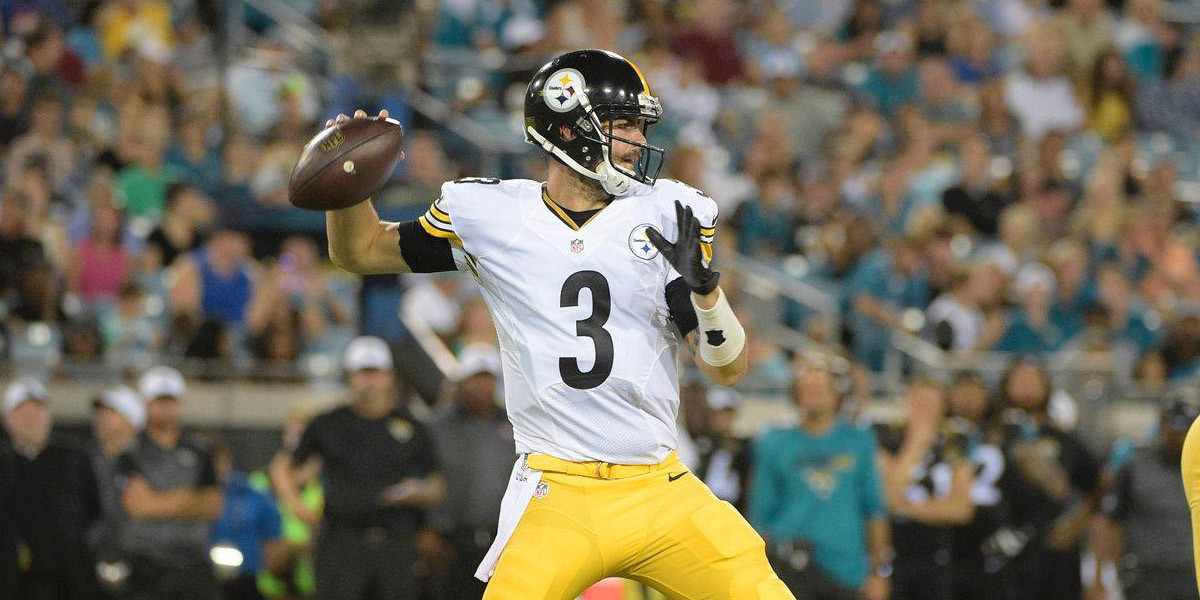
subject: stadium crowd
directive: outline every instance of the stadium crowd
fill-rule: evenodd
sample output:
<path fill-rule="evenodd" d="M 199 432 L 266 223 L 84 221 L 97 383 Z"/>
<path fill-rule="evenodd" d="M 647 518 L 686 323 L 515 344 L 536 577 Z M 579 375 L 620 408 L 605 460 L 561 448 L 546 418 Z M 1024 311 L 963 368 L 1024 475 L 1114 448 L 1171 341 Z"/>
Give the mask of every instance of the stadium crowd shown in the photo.
<path fill-rule="evenodd" d="M 1184 393 L 1200 372 L 1200 144 L 1200 45 L 1192 3 L 1166 0 L 341 0 L 284 0 L 329 42 L 330 54 L 315 56 L 290 27 L 250 4 L 183 0 L 0 0 L 0 351 L 9 379 L 0 496 L 8 537 L 0 536 L 0 598 L 89 598 L 127 580 L 153 598 L 202 593 L 219 578 L 228 595 L 311 596 L 320 572 L 344 571 L 340 586 L 382 586 L 390 564 L 363 560 L 400 538 L 418 585 L 429 598 L 478 598 L 467 574 L 491 536 L 507 466 L 495 462 L 509 438 L 493 392 L 495 332 L 474 287 L 457 276 L 351 279 L 323 259 L 323 218 L 287 204 L 287 178 L 302 146 L 325 117 L 357 108 L 386 108 L 407 126 L 407 159 L 375 203 L 389 219 L 413 218 L 437 196 L 440 183 L 465 175 L 544 178 L 539 155 L 476 146 L 480 138 L 520 141 L 521 94 L 530 73 L 557 50 L 588 47 L 614 49 L 638 63 L 666 111 L 649 140 L 668 149 L 667 175 L 705 191 L 721 205 L 716 259 L 738 253 L 821 290 L 836 302 L 838 317 L 798 304 L 748 324 L 753 375 L 794 399 L 802 424 L 759 431 L 752 442 L 734 435 L 736 395 L 684 381 L 681 451 L 717 494 L 741 508 L 767 541 L 776 567 L 802 598 L 1117 598 L 1194 598 L 1185 503 L 1176 480 L 1181 429 L 1197 414 L 1197 399 Z M 298 410 L 283 426 L 284 454 L 256 473 L 240 475 L 220 439 L 202 445 L 178 434 L 184 375 L 150 368 L 170 363 L 194 378 L 320 379 L 382 362 L 342 363 L 348 343 L 362 332 L 396 343 L 407 334 L 400 320 L 427 324 L 465 364 L 429 423 L 403 413 L 387 439 L 430 444 L 440 463 L 401 463 L 362 490 L 336 497 L 329 458 L 344 449 L 305 439 L 310 415 Z M 1058 393 L 1050 371 L 1083 359 L 1160 404 L 1155 428 L 1127 445 L 1076 428 L 1078 407 Z M 948 382 L 906 376 L 899 420 L 864 428 L 871 378 L 881 378 L 896 336 L 920 336 L 958 361 L 996 350 L 1014 358 L 1001 379 L 967 367 Z M 70 377 L 83 364 L 142 385 L 98 395 L 90 455 L 46 439 L 53 402 L 40 381 Z M 368 493 L 398 506 L 383 523 L 355 524 L 342 552 L 312 553 L 318 523 L 354 521 Z M 796 355 L 757 336 L 782 321 L 815 341 L 822 353 Z M 13 527 L 47 523 L 55 538 L 26 539 Z M 358 415 L 364 423 L 394 418 L 386 402 Z M 324 477 L 304 458 L 326 457 Z"/>

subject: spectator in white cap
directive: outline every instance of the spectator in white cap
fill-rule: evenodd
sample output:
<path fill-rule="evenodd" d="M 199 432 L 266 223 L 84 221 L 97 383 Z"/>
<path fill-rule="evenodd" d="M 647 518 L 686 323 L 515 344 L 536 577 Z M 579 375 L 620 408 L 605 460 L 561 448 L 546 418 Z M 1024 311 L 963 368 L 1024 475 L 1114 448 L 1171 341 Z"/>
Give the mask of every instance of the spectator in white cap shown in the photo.
<path fill-rule="evenodd" d="M 145 403 L 140 395 L 128 386 L 118 385 L 105 390 L 93 398 L 92 406 L 93 410 L 92 428 L 93 440 L 98 451 L 107 458 L 114 459 L 130 446 L 146 424 L 147 412 Z"/>
<path fill-rule="evenodd" d="M 706 430 L 694 439 L 699 457 L 696 472 L 717 496 L 743 510 L 747 491 L 751 464 L 750 446 L 747 440 L 736 435 L 734 428 L 737 407 L 740 402 L 737 392 L 727 388 L 712 386 L 707 388 L 705 396 L 710 411 Z"/>
<path fill-rule="evenodd" d="M 120 534 L 125 518 L 121 505 L 121 493 L 117 483 L 117 460 L 136 440 L 146 421 L 146 407 L 140 395 L 128 386 L 118 385 L 104 390 L 93 398 L 92 435 L 88 450 L 99 494 L 100 512 L 99 523 L 89 533 L 88 542 L 97 563 L 97 573 L 101 574 L 100 583 L 107 597 L 119 597 L 128 577 L 128 563 L 123 559 L 120 547 Z"/>
<path fill-rule="evenodd" d="M 92 560 L 86 544 L 80 544 L 98 516 L 98 492 L 87 456 L 82 450 L 50 440 L 52 420 L 47 404 L 48 394 L 44 384 L 32 378 L 19 378 L 6 388 L 3 400 L 4 425 L 10 435 L 12 450 L 6 457 L 0 452 L 0 481 L 11 483 L 4 507 L 19 543 L 17 558 L 22 567 L 17 575 L 15 598 L 31 600 L 74 600 L 95 598 L 96 587 Z"/>
<path fill-rule="evenodd" d="M 415 540 L 424 520 L 423 508 L 442 502 L 445 490 L 435 445 L 425 425 L 416 420 L 397 399 L 392 354 L 385 340 L 365 335 L 350 342 L 342 359 L 351 392 L 349 404 L 319 415 L 307 425 L 289 460 L 277 460 L 272 466 L 272 483 L 284 506 L 298 513 L 304 510 L 297 483 L 300 473 L 320 469 L 326 482 L 322 529 L 315 552 L 316 598 L 403 600 L 417 598 L 413 569 L 417 559 Z"/>
<path fill-rule="evenodd" d="M 208 541 L 211 524 L 221 514 L 224 498 L 217 481 L 214 461 L 210 449 L 183 433 L 181 421 L 181 402 L 186 392 L 186 384 L 180 372 L 168 366 L 156 366 L 146 371 L 139 380 L 139 390 L 146 404 L 145 430 L 118 460 L 117 467 L 121 484 L 121 503 L 129 519 L 122 524 L 121 551 L 130 568 L 127 590 L 132 597 L 211 600 L 217 597 L 218 590 L 208 555 Z"/>
<path fill-rule="evenodd" d="M 501 373 L 501 360 L 497 350 L 489 345 L 468 345 L 460 352 L 458 369 L 449 376 L 454 385 L 450 401 L 445 411 L 431 426 L 446 476 L 446 501 L 431 511 L 430 521 L 442 545 L 452 550 L 454 561 L 443 570 L 441 586 L 447 598 L 481 598 L 486 585 L 473 577 L 474 569 L 484 557 L 495 536 L 501 502 L 505 492 L 515 447 L 512 428 L 497 398 Z"/>
<path fill-rule="evenodd" d="M 29 377 L 22 377 L 14 381 L 6 388 L 3 401 L 3 412 L 6 430 L 9 435 L 14 450 L 28 457 L 36 457 L 48 444 L 51 427 L 51 417 L 46 405 L 48 395 L 45 387 L 39 380 Z"/>
<path fill-rule="evenodd" d="M 1017 270 L 1012 286 L 1013 297 L 1019 305 L 1009 312 L 1007 330 L 995 345 L 996 350 L 1021 354 L 1047 354 L 1059 350 L 1067 340 L 1066 334 L 1051 316 L 1055 294 L 1056 282 L 1053 271 L 1040 263 L 1033 262 L 1022 266 Z"/>

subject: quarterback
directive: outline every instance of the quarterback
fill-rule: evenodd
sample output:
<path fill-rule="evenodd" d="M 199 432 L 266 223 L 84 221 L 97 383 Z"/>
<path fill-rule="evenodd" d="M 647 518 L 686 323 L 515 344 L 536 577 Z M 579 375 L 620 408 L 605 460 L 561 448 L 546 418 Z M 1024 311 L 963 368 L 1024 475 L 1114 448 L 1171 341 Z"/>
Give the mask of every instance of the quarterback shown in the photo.
<path fill-rule="evenodd" d="M 731 506 L 715 497 L 676 457 L 679 353 L 688 348 L 700 370 L 714 382 L 730 386 L 747 371 L 746 335 L 722 292 L 711 263 L 718 205 L 702 192 L 672 180 L 656 179 L 666 152 L 646 142 L 646 129 L 660 118 L 663 109 L 639 69 L 624 57 L 600 49 L 565 52 L 541 68 L 529 83 L 524 106 L 525 139 L 550 154 L 547 182 L 470 178 L 443 184 L 440 196 L 420 219 L 399 223 L 381 222 L 370 202 L 326 213 L 331 259 L 342 268 L 359 273 L 466 271 L 477 281 L 496 325 L 501 349 L 506 406 L 513 427 L 518 456 L 501 509 L 499 534 L 475 576 L 489 583 L 484 600 L 570 600 L 604 577 L 617 576 L 644 582 L 676 600 L 773 600 L 793 597 L 768 565 L 763 540 Z"/>

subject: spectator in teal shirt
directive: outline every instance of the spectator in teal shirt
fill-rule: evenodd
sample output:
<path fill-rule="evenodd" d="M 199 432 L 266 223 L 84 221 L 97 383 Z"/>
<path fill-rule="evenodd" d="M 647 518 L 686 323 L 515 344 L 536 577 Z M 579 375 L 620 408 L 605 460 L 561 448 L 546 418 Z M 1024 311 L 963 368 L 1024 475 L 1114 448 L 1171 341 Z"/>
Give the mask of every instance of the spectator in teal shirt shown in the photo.
<path fill-rule="evenodd" d="M 797 597 L 815 600 L 865 598 L 869 600 L 884 600 L 888 597 L 891 553 L 890 533 L 876 458 L 877 444 L 873 433 L 838 416 L 838 380 L 824 361 L 806 358 L 798 365 L 792 390 L 801 414 L 801 426 L 770 430 L 755 442 L 752 481 L 749 499 L 749 519 L 768 541 L 768 547 L 777 572 Z"/>
<path fill-rule="evenodd" d="M 865 80 L 859 87 L 859 93 L 867 104 L 887 117 L 894 117 L 902 106 L 915 103 L 918 99 L 919 81 L 918 75 L 913 63 L 911 42 L 904 34 L 890 32 L 879 35 L 875 44 L 878 61 L 878 65 L 870 70 Z"/>
<path fill-rule="evenodd" d="M 901 328 L 904 310 L 912 308 L 924 310 L 929 302 L 930 290 L 922 240 L 906 236 L 892 243 L 890 248 L 877 249 L 864 256 L 851 269 L 843 296 L 843 311 L 852 317 L 846 323 L 852 335 L 851 347 L 856 360 L 876 372 L 882 371 L 890 341 L 891 330 Z"/>

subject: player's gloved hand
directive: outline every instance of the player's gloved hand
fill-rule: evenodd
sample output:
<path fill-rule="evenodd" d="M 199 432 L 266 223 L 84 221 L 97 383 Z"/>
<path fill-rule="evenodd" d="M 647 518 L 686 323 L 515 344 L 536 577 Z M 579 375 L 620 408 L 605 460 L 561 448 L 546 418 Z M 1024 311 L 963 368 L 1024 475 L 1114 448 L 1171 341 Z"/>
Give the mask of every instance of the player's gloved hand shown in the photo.
<path fill-rule="evenodd" d="M 667 241 L 655 228 L 647 228 L 647 235 L 650 241 L 679 273 L 694 293 L 701 295 L 707 295 L 717 288 L 720 274 L 712 269 L 710 264 L 704 263 L 700 240 L 700 224 L 690 207 L 685 207 L 678 199 L 675 203 L 678 227 L 678 238 L 674 243 Z"/>

